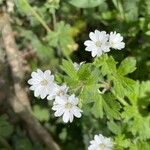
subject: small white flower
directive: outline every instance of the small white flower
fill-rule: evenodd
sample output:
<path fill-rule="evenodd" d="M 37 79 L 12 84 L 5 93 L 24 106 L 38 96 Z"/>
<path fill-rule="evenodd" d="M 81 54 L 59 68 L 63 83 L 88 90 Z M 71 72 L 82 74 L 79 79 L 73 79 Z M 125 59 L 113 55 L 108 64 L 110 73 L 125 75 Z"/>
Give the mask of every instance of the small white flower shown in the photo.
<path fill-rule="evenodd" d="M 102 54 L 102 53 L 111 51 L 110 50 L 110 47 L 108 41 L 109 36 L 108 33 L 107 35 L 105 31 L 101 31 L 95 30 L 95 32 L 90 32 L 89 36 L 91 40 L 88 40 L 84 42 L 84 45 L 87 46 L 85 50 L 87 51 L 91 51 L 92 55 L 92 57 L 99 56 L 103 55 Z"/>
<path fill-rule="evenodd" d="M 69 95 L 63 96 L 56 96 L 53 107 L 52 106 L 52 110 L 53 110 L 56 112 L 53 114 L 57 117 L 59 117 L 63 115 L 63 120 L 65 123 L 70 122 L 72 122 L 74 118 L 74 116 L 78 118 L 82 117 L 81 116 L 81 114 L 82 110 L 77 106 L 78 104 L 78 98 L 76 98 L 74 94 L 70 96 Z"/>
<path fill-rule="evenodd" d="M 34 92 L 34 96 L 36 97 L 40 96 L 43 100 L 48 94 L 50 90 L 51 92 L 54 88 L 54 77 L 55 76 L 51 75 L 51 71 L 49 70 L 45 70 L 47 71 L 43 72 L 39 69 L 37 69 L 37 72 L 32 72 L 31 76 L 32 78 L 28 80 L 28 82 L 31 86 L 30 85 L 30 90 L 33 90 Z"/>
<path fill-rule="evenodd" d="M 90 141 L 90 145 L 91 144 L 88 148 L 88 150 L 112 150 L 113 146 L 113 143 L 110 138 L 104 137 L 103 135 L 99 134 L 100 135 L 95 135 L 94 138 L 94 140 Z"/>
<path fill-rule="evenodd" d="M 115 32 L 111 32 L 109 36 L 109 41 L 110 47 L 116 49 L 120 50 L 124 48 L 125 47 L 125 43 L 123 41 L 123 37 L 119 34 L 121 33 L 116 33 L 116 30 Z"/>
<path fill-rule="evenodd" d="M 47 99 L 50 100 L 56 99 L 54 98 L 57 96 L 62 96 L 66 95 L 69 88 L 68 86 L 64 84 L 65 85 L 60 86 L 56 84 L 53 90 L 51 91 L 50 92 L 48 95 Z"/>
<path fill-rule="evenodd" d="M 73 65 L 76 71 L 78 71 L 83 63 L 84 63 L 86 62 L 82 62 L 78 63 L 74 62 Z"/>
<path fill-rule="evenodd" d="M 7 0 L 6 2 L 7 6 L 7 10 L 9 13 L 14 12 L 14 2 L 11 0 Z"/>

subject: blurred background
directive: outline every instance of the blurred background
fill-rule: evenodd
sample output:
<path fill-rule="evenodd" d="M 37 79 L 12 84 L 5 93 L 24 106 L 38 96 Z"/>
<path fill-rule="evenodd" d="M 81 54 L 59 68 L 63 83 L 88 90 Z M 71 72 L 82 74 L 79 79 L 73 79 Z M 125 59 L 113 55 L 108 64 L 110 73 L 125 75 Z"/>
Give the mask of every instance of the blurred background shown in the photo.
<path fill-rule="evenodd" d="M 30 73 L 37 68 L 44 70 L 49 68 L 53 73 L 60 72 L 60 65 L 63 58 L 71 58 L 75 62 L 79 62 L 83 61 L 90 62 L 93 60 L 89 52 L 85 52 L 84 41 L 88 39 L 88 34 L 96 29 L 100 30 L 104 30 L 108 32 L 116 31 L 122 34 L 126 45 L 124 50 L 120 51 L 112 51 L 108 53 L 111 55 L 119 62 L 128 56 L 132 56 L 136 58 L 137 62 L 137 70 L 130 75 L 132 79 L 141 81 L 150 80 L 150 0 L 0 0 L 0 150 L 30 150 L 59 149 L 57 143 L 63 150 L 84 150 L 89 143 L 89 136 L 93 131 L 93 127 L 95 132 L 101 129 L 105 130 L 104 124 L 98 124 L 92 115 L 90 119 L 85 116 L 82 121 L 76 121 L 72 124 L 63 124 L 61 119 L 56 119 L 53 114 L 47 101 L 38 99 L 34 97 L 32 92 L 29 92 L 27 81 L 30 77 Z M 46 145 L 54 145 L 54 147 L 48 146 Z"/>

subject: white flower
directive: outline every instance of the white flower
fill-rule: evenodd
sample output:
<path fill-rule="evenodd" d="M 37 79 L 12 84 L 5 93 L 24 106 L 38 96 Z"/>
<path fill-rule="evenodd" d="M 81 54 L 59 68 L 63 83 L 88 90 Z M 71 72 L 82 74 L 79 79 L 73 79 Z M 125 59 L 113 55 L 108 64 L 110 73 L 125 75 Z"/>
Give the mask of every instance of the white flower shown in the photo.
<path fill-rule="evenodd" d="M 94 140 L 90 141 L 90 145 L 91 144 L 88 148 L 88 150 L 112 150 L 113 146 L 113 144 L 110 138 L 104 137 L 103 135 L 99 134 L 100 135 L 95 135 L 94 138 Z"/>
<path fill-rule="evenodd" d="M 76 71 L 78 71 L 83 63 L 84 63 L 86 62 L 82 62 L 78 63 L 74 62 L 73 65 Z"/>
<path fill-rule="evenodd" d="M 74 118 L 74 116 L 78 118 L 82 117 L 81 116 L 81 114 L 82 110 L 77 106 L 78 104 L 78 98 L 76 98 L 74 94 L 70 96 L 69 95 L 63 96 L 56 96 L 53 107 L 52 106 L 52 110 L 53 110 L 56 112 L 53 114 L 57 117 L 59 117 L 63 115 L 63 120 L 65 123 L 70 122 L 72 122 Z"/>
<path fill-rule="evenodd" d="M 89 36 L 91 40 L 88 40 L 84 42 L 84 45 L 87 46 L 85 50 L 87 51 L 91 51 L 92 53 L 92 57 L 99 56 L 101 56 L 103 52 L 108 52 L 110 51 L 110 47 L 108 41 L 109 36 L 108 33 L 107 35 L 105 31 L 101 31 L 95 30 L 95 32 L 90 32 Z"/>
<path fill-rule="evenodd" d="M 10 14 L 10 12 L 14 12 L 14 2 L 12 0 L 7 0 L 6 2 L 7 6 L 7 10 Z"/>
<path fill-rule="evenodd" d="M 28 80 L 28 83 L 31 85 L 30 90 L 33 90 L 34 92 L 34 96 L 36 97 L 40 96 L 43 100 L 48 94 L 50 90 L 51 92 L 54 88 L 54 77 L 55 76 L 51 75 L 51 71 L 49 70 L 45 70 L 47 71 L 43 72 L 39 69 L 38 68 L 37 72 L 32 72 L 31 76 L 32 78 Z"/>
<path fill-rule="evenodd" d="M 121 33 L 111 32 L 109 36 L 109 41 L 110 47 L 116 49 L 120 50 L 124 48 L 125 47 L 125 43 L 123 41 L 123 37 L 119 34 Z"/>
<path fill-rule="evenodd" d="M 66 95 L 69 88 L 68 86 L 64 84 L 65 85 L 60 86 L 56 84 L 53 90 L 51 91 L 50 92 L 48 95 L 47 99 L 50 100 L 56 99 L 54 98 L 57 96 L 62 96 Z"/>

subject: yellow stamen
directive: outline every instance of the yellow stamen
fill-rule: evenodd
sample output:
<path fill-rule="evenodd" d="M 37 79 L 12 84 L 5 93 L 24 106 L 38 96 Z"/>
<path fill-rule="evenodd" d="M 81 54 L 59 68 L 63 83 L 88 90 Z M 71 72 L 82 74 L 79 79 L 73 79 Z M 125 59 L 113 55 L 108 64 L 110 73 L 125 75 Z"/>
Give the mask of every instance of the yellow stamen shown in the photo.
<path fill-rule="evenodd" d="M 39 83 L 43 86 L 46 86 L 48 83 L 48 81 L 44 79 L 45 80 L 43 80 Z"/>

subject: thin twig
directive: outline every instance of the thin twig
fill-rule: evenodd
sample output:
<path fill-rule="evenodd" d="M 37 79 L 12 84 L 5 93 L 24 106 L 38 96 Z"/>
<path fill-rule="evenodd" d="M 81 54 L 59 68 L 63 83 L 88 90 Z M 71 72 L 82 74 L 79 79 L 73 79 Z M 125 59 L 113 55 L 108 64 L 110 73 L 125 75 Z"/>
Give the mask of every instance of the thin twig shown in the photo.
<path fill-rule="evenodd" d="M 47 31 L 48 32 L 52 31 L 51 30 L 46 23 L 42 18 L 31 6 L 28 2 L 27 0 L 22 0 L 26 6 L 30 9 L 32 13 L 38 20 L 43 26 Z"/>
<path fill-rule="evenodd" d="M 7 15 L 1 15 L 0 19 L 0 23 L 2 35 L 3 40 L 5 48 L 6 54 L 9 64 L 11 68 L 12 76 L 14 84 L 14 88 L 16 95 L 22 104 L 29 109 L 31 109 L 29 100 L 26 93 L 24 88 L 23 87 L 21 83 L 24 75 L 23 72 L 20 58 L 19 53 L 19 52 L 16 45 L 14 36 L 10 25 L 9 18 Z"/>
<path fill-rule="evenodd" d="M 6 14 L 4 14 L 0 16 L 0 28 L 2 32 L 2 37 L 4 42 L 5 50 L 8 62 L 10 66 L 12 74 L 11 75 L 11 76 L 13 80 L 13 84 L 12 87 L 10 82 L 8 88 L 7 95 L 8 102 L 12 108 L 14 112 L 18 114 L 20 118 L 24 121 L 27 127 L 28 132 L 33 134 L 38 140 L 40 142 L 46 146 L 49 150 L 60 150 L 59 146 L 57 144 L 46 130 L 38 121 L 33 115 L 31 110 L 29 100 L 27 94 L 25 90 L 26 89 L 21 86 L 21 82 L 23 79 L 23 74 L 22 67 L 20 62 L 17 47 L 14 38 L 9 20 L 9 16 Z"/>

